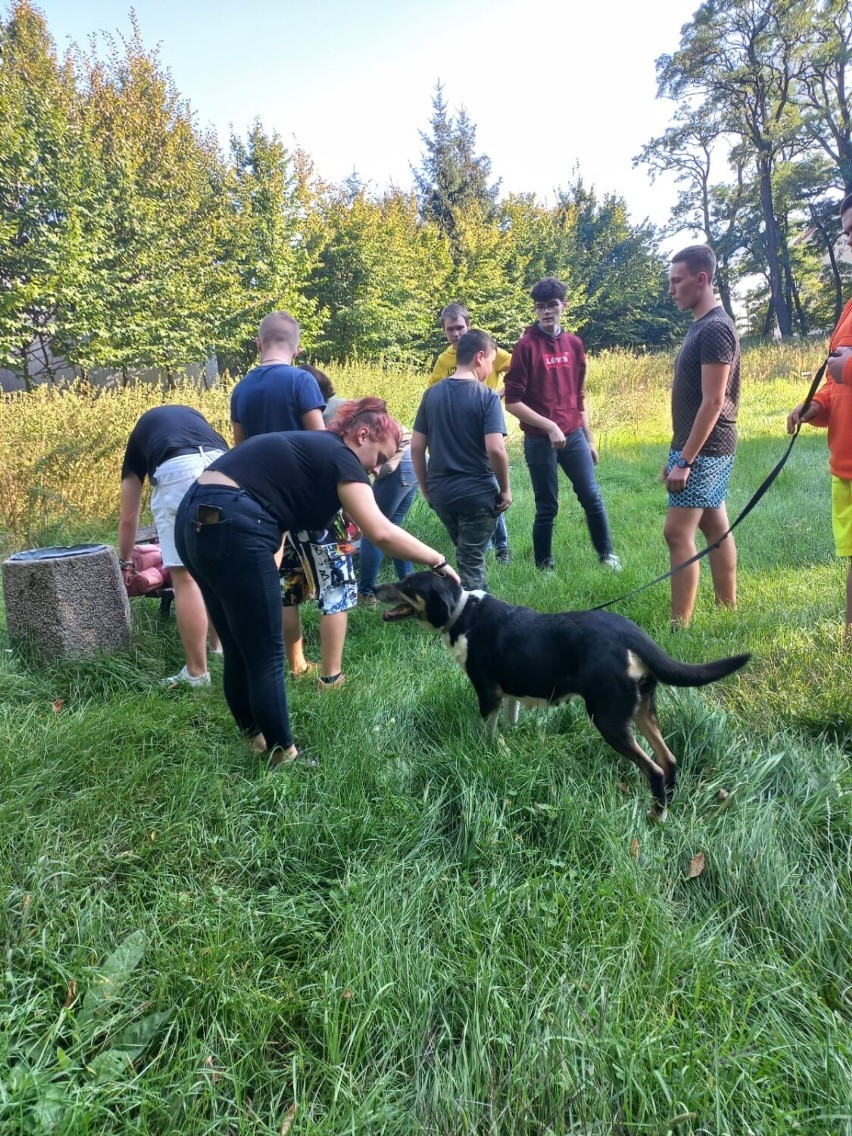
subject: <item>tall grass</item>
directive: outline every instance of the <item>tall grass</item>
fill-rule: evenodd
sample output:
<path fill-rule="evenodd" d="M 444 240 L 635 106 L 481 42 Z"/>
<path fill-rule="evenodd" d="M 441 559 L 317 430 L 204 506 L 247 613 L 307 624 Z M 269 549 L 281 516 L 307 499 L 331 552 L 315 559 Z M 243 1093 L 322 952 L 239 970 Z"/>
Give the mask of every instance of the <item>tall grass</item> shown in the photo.
<path fill-rule="evenodd" d="M 717 612 L 705 578 L 690 631 L 670 631 L 666 584 L 619 605 L 680 658 L 697 660 L 748 649 L 755 659 L 739 676 L 699 692 L 662 692 L 660 723 L 682 766 L 668 825 L 649 829 L 645 780 L 605 747 L 579 706 L 528 715 L 496 744 L 482 738 L 471 687 L 436 638 L 354 611 L 346 651 L 347 688 L 320 696 L 309 682 L 289 683 L 296 736 L 322 755 L 319 769 L 268 773 L 236 737 L 216 679 L 210 692 L 160 691 L 155 682 L 181 660 L 175 629 L 148 600 L 134 601 L 134 646 L 126 656 L 38 665 L 0 643 L 0 938 L 0 1132 L 209 1134 L 559 1134 L 652 1136 L 848 1136 L 852 1131 L 852 1019 L 849 894 L 852 875 L 852 693 L 840 633 L 843 574 L 832 557 L 824 436 L 803 435 L 778 483 L 739 530 L 741 608 Z M 600 602 L 663 571 L 665 496 L 657 479 L 667 443 L 666 390 L 671 360 L 613 354 L 594 362 L 589 385 L 603 452 L 599 473 L 625 571 L 617 578 L 597 566 L 575 500 L 564 490 L 555 548 L 559 571 L 543 577 L 531 569 L 531 492 L 518 446 L 512 445 L 511 565 L 488 567 L 495 593 L 546 611 Z M 73 426 L 50 401 L 3 404 L 3 439 L 11 418 L 49 454 L 64 437 L 85 451 L 90 428 L 103 429 L 103 458 L 74 467 L 91 482 L 71 523 L 54 514 L 55 534 L 112 538 L 120 449 L 146 392 L 73 405 Z M 781 453 L 785 412 L 801 397 L 810 360 L 775 351 L 749 355 L 732 509 L 742 505 Z M 343 394 L 385 391 L 392 407 L 410 421 L 415 379 L 351 368 L 334 375 Z M 422 537 L 449 552 L 438 520 L 418 501 L 408 523 Z M 202 408 L 222 428 L 228 413 L 221 392 Z M 317 653 L 317 615 L 304 612 L 309 653 Z M 702 874 L 686 878 L 697 853 L 706 859 Z"/>

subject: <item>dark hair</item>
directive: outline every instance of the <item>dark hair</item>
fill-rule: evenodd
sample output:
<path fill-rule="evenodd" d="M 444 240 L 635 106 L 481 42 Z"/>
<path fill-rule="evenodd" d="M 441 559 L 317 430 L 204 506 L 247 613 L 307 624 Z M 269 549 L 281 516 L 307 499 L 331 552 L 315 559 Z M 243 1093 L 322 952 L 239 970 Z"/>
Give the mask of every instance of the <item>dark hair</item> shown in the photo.
<path fill-rule="evenodd" d="M 459 303 L 454 302 L 444 307 L 440 313 L 440 322 L 442 327 L 447 320 L 454 319 L 462 319 L 468 326 L 470 322 L 470 315 L 467 309 Z"/>
<path fill-rule="evenodd" d="M 707 245 L 700 244 L 685 247 L 671 258 L 671 263 L 684 263 L 691 275 L 695 276 L 702 272 L 707 273 L 708 283 L 712 283 L 715 276 L 717 260 L 714 251 Z"/>
<path fill-rule="evenodd" d="M 389 438 L 393 439 L 395 448 L 398 447 L 402 434 L 402 427 L 388 413 L 385 401 L 376 397 L 365 397 L 360 399 L 348 401 L 339 406 L 333 420 L 327 425 L 327 430 L 345 440 L 362 427 L 366 427 L 371 440 L 382 442 Z"/>
<path fill-rule="evenodd" d="M 331 380 L 328 375 L 318 368 L 310 364 L 301 364 L 300 369 L 306 371 L 314 377 L 319 387 L 323 398 L 327 401 L 336 394 L 334 387 Z"/>
<path fill-rule="evenodd" d="M 545 277 L 537 282 L 531 289 L 530 294 L 534 302 L 546 302 L 556 300 L 565 302 L 567 291 L 566 285 L 555 277 Z"/>
<path fill-rule="evenodd" d="M 472 329 L 461 336 L 456 346 L 456 362 L 460 365 L 470 364 L 479 352 L 487 352 L 496 349 L 496 343 L 493 338 L 482 330 Z"/>
<path fill-rule="evenodd" d="M 842 217 L 844 213 L 852 207 L 852 192 L 849 192 L 844 198 L 840 206 L 840 216 Z"/>

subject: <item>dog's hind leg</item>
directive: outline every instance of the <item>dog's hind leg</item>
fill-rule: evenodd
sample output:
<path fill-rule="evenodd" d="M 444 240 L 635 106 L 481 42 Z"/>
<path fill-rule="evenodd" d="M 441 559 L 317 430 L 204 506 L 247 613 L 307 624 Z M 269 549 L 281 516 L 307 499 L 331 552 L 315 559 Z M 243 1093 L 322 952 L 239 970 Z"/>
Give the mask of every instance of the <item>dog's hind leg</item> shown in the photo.
<path fill-rule="evenodd" d="M 497 737 L 498 721 L 502 699 L 501 695 L 496 687 L 490 685 L 486 688 L 478 687 L 476 688 L 481 716 L 484 722 L 486 736 L 490 739 Z"/>
<path fill-rule="evenodd" d="M 666 783 L 663 769 L 646 754 L 637 743 L 632 732 L 630 718 L 618 714 L 617 699 L 613 698 L 606 707 L 593 706 L 587 699 L 586 704 L 590 718 L 606 742 L 617 752 L 638 766 L 648 780 L 654 800 L 652 806 L 647 815 L 649 820 L 664 822 L 667 817 Z"/>
<path fill-rule="evenodd" d="M 674 794 L 677 770 L 677 759 L 667 745 L 661 733 L 656 715 L 655 684 L 649 689 L 643 690 L 635 719 L 635 724 L 640 733 L 647 741 L 664 773 L 666 798 L 670 803 Z"/>
<path fill-rule="evenodd" d="M 519 717 L 520 703 L 518 699 L 508 696 L 504 696 L 503 704 L 504 720 L 505 727 L 516 727 Z"/>

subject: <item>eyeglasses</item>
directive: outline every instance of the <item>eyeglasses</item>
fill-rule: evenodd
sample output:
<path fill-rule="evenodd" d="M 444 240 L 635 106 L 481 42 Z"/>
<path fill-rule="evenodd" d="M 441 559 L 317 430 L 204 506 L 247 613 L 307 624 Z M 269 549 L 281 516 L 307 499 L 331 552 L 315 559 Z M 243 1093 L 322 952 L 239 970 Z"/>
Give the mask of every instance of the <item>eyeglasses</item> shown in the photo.
<path fill-rule="evenodd" d="M 555 300 L 557 301 L 541 302 L 537 302 L 533 305 L 536 311 L 551 311 L 558 310 L 561 305 L 561 301 Z"/>

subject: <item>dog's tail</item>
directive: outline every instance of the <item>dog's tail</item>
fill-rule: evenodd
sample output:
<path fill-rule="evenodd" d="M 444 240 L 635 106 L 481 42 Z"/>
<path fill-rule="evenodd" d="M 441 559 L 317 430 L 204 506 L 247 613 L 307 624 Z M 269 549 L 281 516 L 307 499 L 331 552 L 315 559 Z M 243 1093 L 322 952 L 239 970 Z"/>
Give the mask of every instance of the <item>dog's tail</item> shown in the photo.
<path fill-rule="evenodd" d="M 655 677 L 664 684 L 680 687 L 696 687 L 705 685 L 722 678 L 742 668 L 751 658 L 751 654 L 740 654 L 701 664 L 688 664 L 672 658 L 650 639 L 651 650 L 646 642 L 640 649 L 633 648 Z"/>

